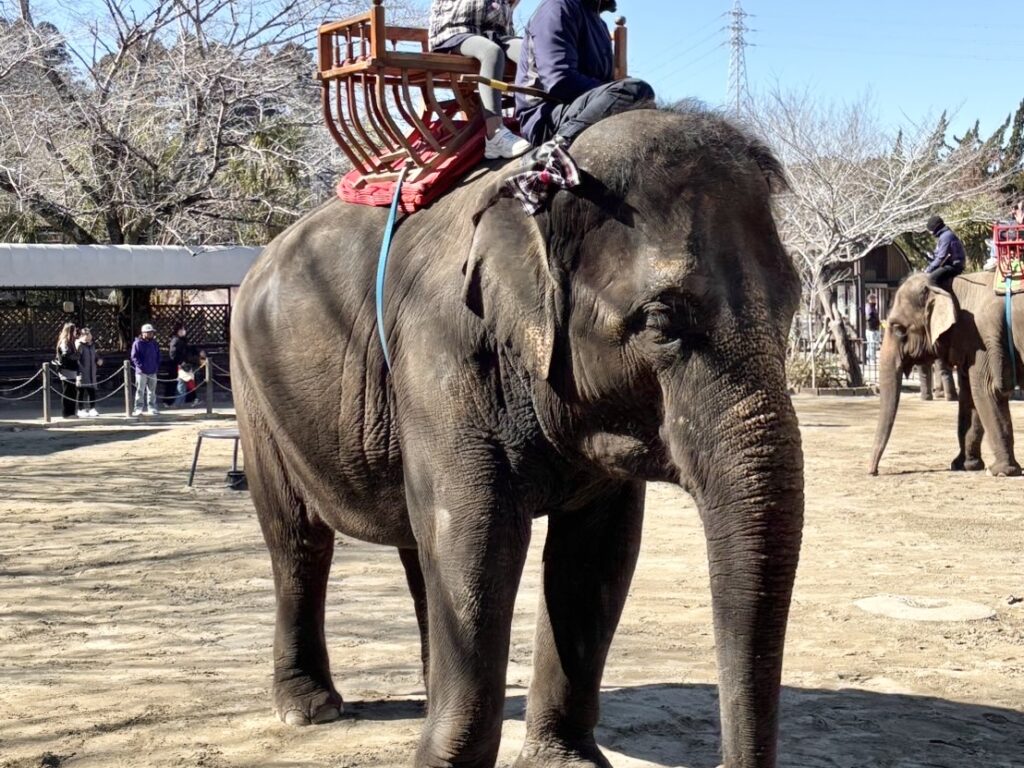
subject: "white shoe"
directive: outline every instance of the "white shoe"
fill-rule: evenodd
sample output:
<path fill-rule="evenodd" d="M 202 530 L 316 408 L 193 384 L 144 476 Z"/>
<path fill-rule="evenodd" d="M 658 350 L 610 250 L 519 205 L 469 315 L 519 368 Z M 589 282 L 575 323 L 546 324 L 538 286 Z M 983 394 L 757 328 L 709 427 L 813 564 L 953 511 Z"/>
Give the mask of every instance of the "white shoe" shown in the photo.
<path fill-rule="evenodd" d="M 518 157 L 531 149 L 530 142 L 514 133 L 504 126 L 500 126 L 492 137 L 486 139 L 484 157 L 488 159 L 505 158 L 513 158 Z"/>
<path fill-rule="evenodd" d="M 990 257 L 985 263 L 983 267 L 983 271 L 995 271 L 997 266 L 998 262 L 996 257 Z"/>
<path fill-rule="evenodd" d="M 98 411 L 94 408 L 87 411 L 87 415 L 91 417 L 98 417 L 99 415 Z"/>
<path fill-rule="evenodd" d="M 149 413 L 153 416 L 158 416 L 160 415 L 160 411 L 156 409 L 152 409 Z"/>
<path fill-rule="evenodd" d="M 139 409 L 134 409 L 131 414 L 131 415 L 136 417 L 142 415 L 143 412 Z"/>
<path fill-rule="evenodd" d="M 86 410 L 78 410 L 76 415 L 80 418 L 84 418 L 88 416 L 88 414 Z"/>

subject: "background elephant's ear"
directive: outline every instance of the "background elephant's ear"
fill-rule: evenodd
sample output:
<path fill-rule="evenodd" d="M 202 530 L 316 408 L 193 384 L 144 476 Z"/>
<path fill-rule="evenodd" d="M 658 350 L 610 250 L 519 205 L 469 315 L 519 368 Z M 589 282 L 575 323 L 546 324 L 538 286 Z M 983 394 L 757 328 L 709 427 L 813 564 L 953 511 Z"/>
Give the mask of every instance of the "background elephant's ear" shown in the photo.
<path fill-rule="evenodd" d="M 473 217 L 476 224 L 472 241 L 464 267 L 463 299 L 467 307 L 481 318 L 499 343 L 512 349 L 531 373 L 554 384 L 561 378 L 557 370 L 561 364 L 554 362 L 560 348 L 559 339 L 564 328 L 565 296 L 565 281 L 552 274 L 549 263 L 547 239 L 541 231 L 545 218 L 526 216 L 519 201 L 491 195 Z"/>
<path fill-rule="evenodd" d="M 948 292 L 935 286 L 929 286 L 930 293 L 928 326 L 929 342 L 933 347 L 945 333 L 953 327 L 956 319 L 956 305 L 953 296 Z"/>

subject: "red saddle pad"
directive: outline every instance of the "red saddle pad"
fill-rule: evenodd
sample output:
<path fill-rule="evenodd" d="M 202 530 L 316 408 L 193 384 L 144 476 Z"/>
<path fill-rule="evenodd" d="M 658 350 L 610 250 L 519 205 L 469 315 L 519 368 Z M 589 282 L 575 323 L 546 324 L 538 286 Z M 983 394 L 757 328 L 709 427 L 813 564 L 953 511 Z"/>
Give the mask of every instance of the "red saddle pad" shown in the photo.
<path fill-rule="evenodd" d="M 413 182 L 406 181 L 402 186 L 400 206 L 403 212 L 409 213 L 425 206 L 453 187 L 468 171 L 480 163 L 483 158 L 485 135 L 482 122 L 480 128 L 465 144 L 428 174 Z M 337 186 L 337 195 L 343 201 L 356 204 L 375 206 L 390 206 L 394 193 L 394 181 L 360 183 L 363 175 L 355 168 L 341 179 Z M 409 135 L 410 142 L 421 157 L 428 161 L 437 155 L 423 139 L 418 130 Z M 397 160 L 389 167 L 400 171 L 403 160 Z M 440 131 L 442 126 L 437 122 L 430 125 L 431 131 Z M 460 128 L 465 125 L 465 121 L 456 121 L 456 126 Z"/>

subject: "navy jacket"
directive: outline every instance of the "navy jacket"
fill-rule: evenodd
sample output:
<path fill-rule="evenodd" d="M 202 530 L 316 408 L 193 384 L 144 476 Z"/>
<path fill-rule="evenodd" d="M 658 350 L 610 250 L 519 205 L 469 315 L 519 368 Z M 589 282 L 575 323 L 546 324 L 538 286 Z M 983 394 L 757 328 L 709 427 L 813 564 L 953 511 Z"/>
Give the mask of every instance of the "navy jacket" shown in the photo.
<path fill-rule="evenodd" d="M 944 227 L 936 233 L 938 242 L 932 260 L 925 269 L 925 273 L 930 273 L 943 266 L 959 267 L 962 272 L 966 259 L 964 248 L 959 238 L 947 227 Z"/>
<path fill-rule="evenodd" d="M 516 83 L 546 91 L 563 104 L 570 103 L 589 90 L 612 81 L 614 62 L 613 49 L 609 31 L 602 19 L 593 0 L 543 0 L 524 29 L 522 52 L 518 66 Z M 555 103 L 538 98 L 516 94 L 516 115 L 520 122 L 522 135 L 535 144 L 550 122 Z"/>

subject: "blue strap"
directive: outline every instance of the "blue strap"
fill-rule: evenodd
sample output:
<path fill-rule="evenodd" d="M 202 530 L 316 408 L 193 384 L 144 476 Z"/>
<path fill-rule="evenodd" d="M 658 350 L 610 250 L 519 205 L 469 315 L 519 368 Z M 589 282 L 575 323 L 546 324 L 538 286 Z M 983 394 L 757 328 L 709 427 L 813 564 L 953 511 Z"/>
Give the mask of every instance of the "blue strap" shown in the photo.
<path fill-rule="evenodd" d="M 393 197 L 380 250 L 377 269 L 375 299 L 378 334 L 388 370 L 391 371 L 391 361 L 384 326 L 384 287 L 388 258 L 396 220 L 398 205 L 400 200 L 402 186 L 409 165 L 405 165 L 402 169 L 395 184 Z"/>
<path fill-rule="evenodd" d="M 1018 384 L 1016 368 L 1016 360 L 1015 349 L 1012 326 L 1012 286 L 1013 282 L 1012 277 L 1007 276 L 1005 283 L 1005 316 L 1007 331 L 1007 342 L 1009 353 L 1009 357 L 1013 379 L 1013 386 L 1014 390 L 1018 390 Z"/>

